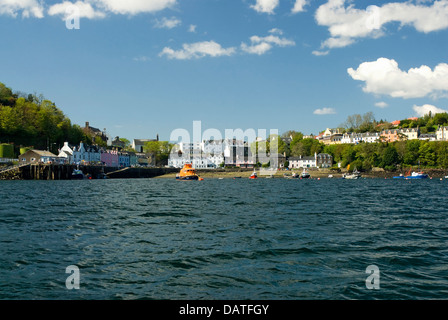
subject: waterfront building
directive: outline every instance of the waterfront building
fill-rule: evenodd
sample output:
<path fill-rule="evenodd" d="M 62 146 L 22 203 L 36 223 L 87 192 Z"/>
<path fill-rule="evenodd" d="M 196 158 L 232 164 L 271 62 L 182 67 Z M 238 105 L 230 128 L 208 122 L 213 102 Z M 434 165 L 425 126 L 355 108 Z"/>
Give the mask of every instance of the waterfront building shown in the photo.
<path fill-rule="evenodd" d="M 24 153 L 20 155 L 18 159 L 20 163 L 45 163 L 58 161 L 58 156 L 48 151 L 40 150 L 32 149 L 34 150 L 29 150 Z"/>
<path fill-rule="evenodd" d="M 136 166 L 138 163 L 138 159 L 136 153 L 132 152 L 128 152 L 129 156 L 129 165 L 132 167 Z"/>
<path fill-rule="evenodd" d="M 316 158 L 312 156 L 300 156 L 298 157 L 289 157 L 288 162 L 289 160 L 289 168 L 291 169 L 304 168 L 313 168 L 317 167 Z"/>
<path fill-rule="evenodd" d="M 105 166 L 114 167 L 119 167 L 119 160 L 118 151 L 114 150 L 102 150 L 101 153 L 101 161 Z"/>
<path fill-rule="evenodd" d="M 79 164 L 89 162 L 89 155 L 85 146 L 83 142 L 80 142 L 79 146 L 75 146 L 73 149 L 73 161 L 75 164 Z"/>
<path fill-rule="evenodd" d="M 64 144 L 63 146 L 59 151 L 58 157 L 61 159 L 61 162 L 67 163 L 69 164 L 73 162 L 73 149 L 69 146 L 68 142 L 64 142 Z"/>
<path fill-rule="evenodd" d="M 318 153 L 320 154 L 315 153 L 314 156 L 308 156 L 290 157 L 288 158 L 289 164 L 289 169 L 306 168 L 330 168 L 333 164 L 333 158 L 331 155 L 324 153 Z"/>
<path fill-rule="evenodd" d="M 128 153 L 126 152 L 118 152 L 118 162 L 120 167 L 130 167 L 130 158 Z"/>

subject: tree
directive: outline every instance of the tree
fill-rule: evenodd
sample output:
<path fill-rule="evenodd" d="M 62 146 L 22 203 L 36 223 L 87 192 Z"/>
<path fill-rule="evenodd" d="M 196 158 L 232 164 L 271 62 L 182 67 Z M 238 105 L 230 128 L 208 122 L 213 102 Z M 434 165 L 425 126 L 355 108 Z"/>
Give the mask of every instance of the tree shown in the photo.
<path fill-rule="evenodd" d="M 438 113 L 434 115 L 433 122 L 434 125 L 448 125 L 448 113 L 444 112 L 446 113 Z"/>
<path fill-rule="evenodd" d="M 174 145 L 170 143 L 167 141 L 150 141 L 145 143 L 143 148 L 144 152 L 149 154 L 154 161 L 153 161 L 155 165 L 162 165 L 166 164 L 172 149 Z"/>
<path fill-rule="evenodd" d="M 430 142 L 426 142 L 422 143 L 419 149 L 419 157 L 418 159 L 422 165 L 427 166 L 434 166 L 435 164 L 435 153 L 433 148 Z"/>
<path fill-rule="evenodd" d="M 388 145 L 390 146 L 387 146 L 383 153 L 381 166 L 386 169 L 391 170 L 395 170 L 396 166 L 399 162 L 399 157 L 398 153 L 396 149 L 393 145 Z"/>

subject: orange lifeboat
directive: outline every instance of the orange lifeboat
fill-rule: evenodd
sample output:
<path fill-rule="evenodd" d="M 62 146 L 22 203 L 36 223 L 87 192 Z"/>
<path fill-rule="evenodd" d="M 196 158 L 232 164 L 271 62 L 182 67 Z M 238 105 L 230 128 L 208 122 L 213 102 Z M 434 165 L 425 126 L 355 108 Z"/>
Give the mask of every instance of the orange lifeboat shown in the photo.
<path fill-rule="evenodd" d="M 202 181 L 204 179 L 202 178 L 201 178 L 197 175 L 195 169 L 191 167 L 193 166 L 190 164 L 185 164 L 183 168 L 181 169 L 180 173 L 177 174 L 176 177 L 177 180 L 198 180 Z"/>
<path fill-rule="evenodd" d="M 256 174 L 255 170 L 249 178 L 250 179 L 257 179 L 257 172 Z"/>

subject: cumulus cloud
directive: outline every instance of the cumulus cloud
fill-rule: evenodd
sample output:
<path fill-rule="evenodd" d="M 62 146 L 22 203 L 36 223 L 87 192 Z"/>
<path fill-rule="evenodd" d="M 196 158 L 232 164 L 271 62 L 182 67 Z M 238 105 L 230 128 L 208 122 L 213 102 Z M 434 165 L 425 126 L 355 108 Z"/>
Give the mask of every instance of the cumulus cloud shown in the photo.
<path fill-rule="evenodd" d="M 388 104 L 385 102 L 379 102 L 375 103 L 375 106 L 380 108 L 384 108 L 388 107 Z"/>
<path fill-rule="evenodd" d="M 282 38 L 274 34 L 282 34 L 282 30 L 274 28 L 269 31 L 270 35 L 263 37 L 258 36 L 254 36 L 250 37 L 250 45 L 243 43 L 241 45 L 241 50 L 247 53 L 260 55 L 265 53 L 269 51 L 274 45 L 281 47 L 294 46 L 295 42 L 286 38 Z"/>
<path fill-rule="evenodd" d="M 34 17 L 37 18 L 44 18 L 44 9 L 41 3 L 35 0 L 0 0 L 0 15 L 8 15 L 13 17 L 17 17 L 20 12 L 24 18 Z"/>
<path fill-rule="evenodd" d="M 437 97 L 448 93 L 448 64 L 444 63 L 440 63 L 433 70 L 429 67 L 424 65 L 417 68 L 412 68 L 407 71 L 403 71 L 398 67 L 398 63 L 394 59 L 380 58 L 378 60 L 370 62 L 365 62 L 359 65 L 357 69 L 350 68 L 346 71 L 353 79 L 365 82 L 363 89 L 364 92 L 382 95 L 388 95 L 392 97 L 406 98 L 419 98 L 427 96 Z"/>
<path fill-rule="evenodd" d="M 422 117 L 430 112 L 431 112 L 432 115 L 439 113 L 444 113 L 448 112 L 447 110 L 444 110 L 437 107 L 433 105 L 426 104 L 422 106 L 413 105 L 413 109 L 419 117 Z"/>
<path fill-rule="evenodd" d="M 230 48 L 224 48 L 219 44 L 214 41 L 205 41 L 189 44 L 183 44 L 182 49 L 178 50 L 174 50 L 169 47 L 165 47 L 159 55 L 160 56 L 165 56 L 169 59 L 185 60 L 202 58 L 207 56 L 214 57 L 225 56 L 229 56 L 233 55 L 236 51 L 236 49 L 232 47 Z"/>
<path fill-rule="evenodd" d="M 82 1 L 78 1 L 74 3 L 68 1 L 64 1 L 64 2 L 53 5 L 48 9 L 48 14 L 51 16 L 58 15 L 62 16 L 62 19 L 65 19 L 71 15 L 76 12 L 73 10 L 76 10 L 79 15 L 79 18 L 86 18 L 90 19 L 99 18 L 103 18 L 107 15 L 103 12 L 95 10 L 90 3 L 87 3 Z"/>
<path fill-rule="evenodd" d="M 156 19 L 155 22 L 154 26 L 155 28 L 164 29 L 171 29 L 176 27 L 180 25 L 181 24 L 181 20 L 180 20 L 175 17 L 168 18 L 164 17 L 160 20 Z"/>
<path fill-rule="evenodd" d="M 316 50 L 312 52 L 313 55 L 318 56 L 324 56 L 329 54 L 329 50 L 323 51 Z"/>
<path fill-rule="evenodd" d="M 314 110 L 313 114 L 318 115 L 323 115 L 336 114 L 336 110 L 333 108 L 321 108 L 323 109 L 318 109 Z"/>
<path fill-rule="evenodd" d="M 427 33 L 448 28 L 448 0 L 441 0 L 428 4 L 425 2 L 420 1 L 415 4 L 409 1 L 405 2 L 395 2 L 383 4 L 382 6 L 370 6 L 365 9 L 359 9 L 355 8 L 351 1 L 343 0 L 330 0 L 318 8 L 315 14 L 315 19 L 319 25 L 328 27 L 331 37 L 321 44 L 321 49 L 327 48 L 344 47 L 354 43 L 357 39 L 369 37 L 374 38 L 383 36 L 385 25 L 392 22 L 397 22 L 402 26 L 407 25 L 416 29 L 417 31 Z"/>
<path fill-rule="evenodd" d="M 255 5 L 252 5 L 251 8 L 258 12 L 263 13 L 273 14 L 275 9 L 277 8 L 279 4 L 279 0 L 256 0 L 256 1 Z"/>
<path fill-rule="evenodd" d="M 304 7 L 309 4 L 309 0 L 296 0 L 294 6 L 291 11 L 292 13 L 296 13 L 305 11 Z"/>
<path fill-rule="evenodd" d="M 96 0 L 95 3 L 98 3 L 98 7 L 104 8 L 107 11 L 117 14 L 126 14 L 133 15 L 141 13 L 148 13 L 160 11 L 174 6 L 178 0 L 125 0 L 127 1 L 119 0 Z"/>

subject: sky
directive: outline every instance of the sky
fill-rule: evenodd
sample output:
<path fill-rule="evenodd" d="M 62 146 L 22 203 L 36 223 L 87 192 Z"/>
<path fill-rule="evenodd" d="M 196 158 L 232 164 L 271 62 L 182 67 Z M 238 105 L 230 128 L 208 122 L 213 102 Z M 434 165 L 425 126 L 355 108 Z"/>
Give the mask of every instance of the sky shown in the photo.
<path fill-rule="evenodd" d="M 299 131 L 305 134 L 317 134 L 327 128 L 339 127 L 350 115 L 372 112 L 377 120 L 391 121 L 448 110 L 448 0 L 370 1 L 327 0 L 83 0 L 70 2 L 61 0 L 0 0 L 1 59 L 0 81 L 15 91 L 40 94 L 52 101 L 76 124 L 83 126 L 88 121 L 91 126 L 106 130 L 109 135 L 130 139 L 150 139 L 159 134 L 161 140 L 169 140 L 174 129 L 184 129 L 193 132 L 193 121 L 201 121 L 201 130 L 216 129 L 224 134 L 226 129 L 258 130 Z"/>

